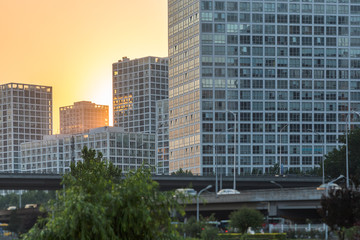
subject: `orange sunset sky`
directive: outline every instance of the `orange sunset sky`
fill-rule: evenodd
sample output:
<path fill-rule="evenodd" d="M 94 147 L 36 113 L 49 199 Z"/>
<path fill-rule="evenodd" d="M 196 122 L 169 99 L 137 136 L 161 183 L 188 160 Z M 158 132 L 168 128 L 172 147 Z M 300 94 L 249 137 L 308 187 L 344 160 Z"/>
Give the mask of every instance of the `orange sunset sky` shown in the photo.
<path fill-rule="evenodd" d="M 90 101 L 100 104 L 106 104 L 112 109 L 112 81 L 111 73 L 112 63 L 126 56 L 132 59 L 148 56 L 167 57 L 167 0 L 41 0 L 0 0 L 0 84 L 11 82 L 46 85 L 53 87 L 53 97 L 54 133 L 59 133 L 59 107 L 71 105 L 76 101 Z M 110 122 L 112 125 L 112 110 L 110 114 Z"/>

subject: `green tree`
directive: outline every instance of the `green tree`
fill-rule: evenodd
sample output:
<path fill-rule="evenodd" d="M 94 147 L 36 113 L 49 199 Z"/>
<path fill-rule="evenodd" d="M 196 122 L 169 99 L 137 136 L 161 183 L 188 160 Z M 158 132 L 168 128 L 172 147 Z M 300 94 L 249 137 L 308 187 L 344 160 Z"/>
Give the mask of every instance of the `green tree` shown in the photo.
<path fill-rule="evenodd" d="M 327 154 L 324 164 L 325 164 L 325 174 L 331 178 L 335 178 L 341 175 L 346 176 L 346 144 L 345 146 L 346 140 L 346 135 L 340 136 L 340 142 L 345 144 L 339 149 L 335 149 Z M 360 130 L 358 127 L 357 129 L 350 131 L 348 139 L 349 145 L 348 154 L 349 152 L 349 177 L 356 185 L 360 185 L 360 147 L 359 149 L 360 143 Z"/>
<path fill-rule="evenodd" d="M 64 176 L 62 183 L 66 186 L 65 190 L 59 191 L 58 200 L 54 201 L 48 210 L 50 216 L 46 217 L 25 235 L 23 239 L 56 239 L 60 240 L 85 239 L 126 239 L 171 239 L 177 236 L 171 221 L 171 212 L 184 212 L 170 192 L 159 192 L 158 183 L 151 180 L 150 170 L 140 170 L 128 174 L 124 179 L 120 178 L 121 172 L 111 164 L 103 160 L 101 153 L 97 154 L 95 150 L 85 148 L 82 151 L 83 162 L 71 163 L 71 172 Z"/>
<path fill-rule="evenodd" d="M 230 219 L 230 225 L 234 228 L 238 228 L 241 233 L 246 233 L 247 229 L 250 227 L 254 230 L 255 230 L 261 227 L 264 220 L 264 216 L 259 211 L 255 209 L 246 208 L 242 208 L 238 210 L 231 213 L 229 217 Z"/>
<path fill-rule="evenodd" d="M 189 170 L 185 170 L 185 171 L 181 168 L 175 172 L 172 172 L 171 175 L 176 176 L 193 176 L 193 173 Z"/>
<path fill-rule="evenodd" d="M 353 227 L 356 223 L 360 221 L 360 192 L 349 189 L 344 188 L 340 190 L 331 190 L 327 196 L 323 195 L 321 199 L 321 205 L 322 207 L 319 212 L 323 219 L 326 224 L 331 227 L 331 229 L 337 232 L 340 239 L 344 239 L 345 234 L 345 230 Z"/>

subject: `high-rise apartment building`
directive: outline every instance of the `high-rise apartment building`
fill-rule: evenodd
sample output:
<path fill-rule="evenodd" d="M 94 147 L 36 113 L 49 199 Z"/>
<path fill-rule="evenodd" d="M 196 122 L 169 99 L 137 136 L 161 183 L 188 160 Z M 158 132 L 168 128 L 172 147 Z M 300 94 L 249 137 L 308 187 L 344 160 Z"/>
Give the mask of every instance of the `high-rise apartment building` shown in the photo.
<path fill-rule="evenodd" d="M 118 127 L 122 127 L 129 132 L 142 132 L 155 133 L 157 129 L 156 122 L 156 101 L 163 99 L 168 98 L 168 58 L 147 57 L 131 60 L 125 57 L 123 59 L 113 64 L 113 100 L 114 122 L 114 126 Z"/>
<path fill-rule="evenodd" d="M 70 171 L 70 162 L 75 162 L 82 161 L 81 152 L 84 146 L 95 150 L 101 152 L 106 160 L 111 162 L 116 166 L 122 169 L 123 173 L 143 167 L 150 167 L 155 174 L 155 134 L 141 133 L 132 133 L 124 132 L 123 128 L 113 127 L 102 127 L 100 128 L 92 129 L 86 132 L 72 135 L 54 135 L 45 137 L 43 140 L 29 142 L 21 144 L 22 172 L 43 173 L 64 173 Z"/>
<path fill-rule="evenodd" d="M 36 140 L 41 140 L 44 135 L 52 135 L 52 87 L 17 83 L 9 83 L 7 84 L 0 85 L 0 172 L 21 172 L 20 143 Z"/>
<path fill-rule="evenodd" d="M 265 173 L 276 163 L 280 164 L 283 170 L 294 170 L 307 171 L 319 165 L 324 155 L 338 146 L 337 138 L 345 132 L 347 115 L 360 110 L 360 0 L 243 0 L 169 0 L 169 70 L 170 172 L 182 168 L 204 175 L 212 174 L 217 166 L 225 174 L 232 175 L 234 170 L 234 154 L 236 158 L 236 174 L 243 174 L 255 171 Z M 351 115 L 351 124 L 359 126 L 359 119 Z"/>
<path fill-rule="evenodd" d="M 62 107 L 60 109 L 60 134 L 72 134 L 81 133 L 91 129 L 105 126 L 109 126 L 109 107 L 105 105 L 98 105 L 89 101 L 81 101 L 79 102 L 75 102 L 74 105 Z"/>

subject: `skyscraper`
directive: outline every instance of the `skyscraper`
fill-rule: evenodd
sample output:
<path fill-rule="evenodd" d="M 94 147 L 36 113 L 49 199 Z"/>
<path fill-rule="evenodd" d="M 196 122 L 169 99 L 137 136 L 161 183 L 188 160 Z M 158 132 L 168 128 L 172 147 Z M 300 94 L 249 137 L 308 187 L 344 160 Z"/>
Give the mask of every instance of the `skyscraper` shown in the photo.
<path fill-rule="evenodd" d="M 337 138 L 344 133 L 346 126 L 346 118 L 350 114 L 353 125 L 359 126 L 359 120 L 350 113 L 360 109 L 360 2 L 347 0 L 316 0 L 312 1 L 298 0 L 228 0 L 217 1 L 207 0 L 169 0 L 169 70 L 170 172 L 182 168 L 204 175 L 213 174 L 216 168 L 228 175 L 232 175 L 234 171 L 234 155 L 236 155 L 236 174 L 247 174 L 252 172 L 265 173 L 277 162 L 283 171 L 307 171 L 319 165 L 324 155 L 338 146 Z"/>
<path fill-rule="evenodd" d="M 156 133 L 156 101 L 163 99 L 168 98 L 168 62 L 167 58 L 147 57 L 131 60 L 125 57 L 123 59 L 113 64 L 113 96 L 114 126 L 117 127 L 122 127 L 129 132 L 141 132 Z"/>
<path fill-rule="evenodd" d="M 83 101 L 79 102 L 75 102 L 74 105 L 63 107 L 60 108 L 60 134 L 72 134 L 81 133 L 93 128 L 96 128 L 105 126 L 109 126 L 109 107 L 105 105 L 98 105 L 89 101 Z"/>
<path fill-rule="evenodd" d="M 17 83 L 9 83 L 7 84 L 0 85 L 0 171 L 15 172 L 21 171 L 20 145 L 21 143 L 36 140 L 41 140 L 44 135 L 52 135 L 52 87 L 36 85 L 32 85 Z"/>

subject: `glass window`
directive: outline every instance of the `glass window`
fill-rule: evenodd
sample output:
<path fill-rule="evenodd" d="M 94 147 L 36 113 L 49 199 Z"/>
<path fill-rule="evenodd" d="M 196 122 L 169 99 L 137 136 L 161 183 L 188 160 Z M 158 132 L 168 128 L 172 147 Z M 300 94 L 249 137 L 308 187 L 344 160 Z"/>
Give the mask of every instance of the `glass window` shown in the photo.
<path fill-rule="evenodd" d="M 212 1 L 202 1 L 201 4 L 201 9 L 204 10 L 212 10 Z"/>
<path fill-rule="evenodd" d="M 252 5 L 252 11 L 255 12 L 262 12 L 263 10 L 263 3 L 259 3 L 253 2 Z"/>
<path fill-rule="evenodd" d="M 237 11 L 238 9 L 238 3 L 236 2 L 228 2 L 227 5 L 227 10 L 230 11 Z"/>
<path fill-rule="evenodd" d="M 275 23 L 275 15 L 273 14 L 265 14 L 265 23 Z"/>
<path fill-rule="evenodd" d="M 290 23 L 300 23 L 300 16 L 298 15 L 290 15 Z"/>
<path fill-rule="evenodd" d="M 239 9 L 240 11 L 249 12 L 250 10 L 250 3 L 248 2 L 240 2 L 239 5 Z"/>
<path fill-rule="evenodd" d="M 280 12 L 288 12 L 288 4 L 286 3 L 278 3 L 277 6 L 277 11 Z"/>
<path fill-rule="evenodd" d="M 265 29 L 265 33 L 268 34 L 275 34 L 275 25 L 267 25 Z"/>
<path fill-rule="evenodd" d="M 227 21 L 230 22 L 237 22 L 238 20 L 238 14 L 236 13 L 228 13 L 227 16 Z"/>
<path fill-rule="evenodd" d="M 275 3 L 265 3 L 264 6 L 264 11 L 267 12 L 275 12 Z"/>
<path fill-rule="evenodd" d="M 225 2 L 221 2 L 223 1 L 219 2 L 215 1 L 215 10 L 225 10 Z"/>

